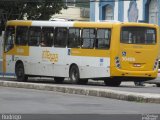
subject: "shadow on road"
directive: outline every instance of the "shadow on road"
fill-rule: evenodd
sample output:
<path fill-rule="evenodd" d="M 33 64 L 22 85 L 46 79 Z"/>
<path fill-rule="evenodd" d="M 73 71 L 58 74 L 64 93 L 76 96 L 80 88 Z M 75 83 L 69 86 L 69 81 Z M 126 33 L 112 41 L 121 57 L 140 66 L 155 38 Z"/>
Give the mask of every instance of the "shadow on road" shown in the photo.
<path fill-rule="evenodd" d="M 29 78 L 28 81 L 29 83 L 33 83 L 46 84 L 57 84 L 54 80 L 54 78 L 43 78 L 37 77 L 39 78 Z M 94 86 L 98 87 L 98 86 L 100 87 L 101 86 L 109 88 L 113 88 L 114 87 L 106 86 L 105 85 L 103 81 L 100 81 L 96 80 L 98 81 L 89 80 L 88 84 L 86 85 L 80 85 L 74 84 L 75 87 L 75 85 L 80 86 L 90 86 L 94 87 Z M 122 82 L 120 86 L 117 88 L 143 88 L 146 86 L 135 86 L 133 82 Z M 16 80 L 16 78 L 4 77 L 0 77 L 1 80 L 12 81 L 18 82 Z M 71 81 L 67 79 L 66 78 L 62 84 L 63 85 L 71 85 L 74 83 L 69 82 Z"/>

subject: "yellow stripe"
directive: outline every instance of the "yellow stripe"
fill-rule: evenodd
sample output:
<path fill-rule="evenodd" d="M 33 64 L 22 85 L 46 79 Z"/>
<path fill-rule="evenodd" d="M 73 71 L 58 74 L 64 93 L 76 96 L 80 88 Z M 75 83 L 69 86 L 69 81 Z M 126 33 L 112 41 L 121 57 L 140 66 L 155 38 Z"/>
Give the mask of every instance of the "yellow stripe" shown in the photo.
<path fill-rule="evenodd" d="M 76 27 L 90 28 L 112 28 L 112 23 L 106 22 L 75 22 L 73 26 Z"/>
<path fill-rule="evenodd" d="M 18 55 L 25 56 L 29 56 L 29 46 L 15 46 L 13 49 L 7 52 L 7 55 Z"/>
<path fill-rule="evenodd" d="M 104 50 L 90 49 L 86 49 L 76 48 L 72 48 L 71 51 L 71 55 L 74 56 L 81 56 L 96 57 L 109 57 L 110 55 L 110 51 L 108 50 Z"/>
<path fill-rule="evenodd" d="M 135 26 L 142 27 L 149 27 L 158 28 L 158 25 L 154 24 L 142 23 L 128 22 L 124 22 L 120 25 L 125 26 L 133 26 L 137 27 Z"/>
<path fill-rule="evenodd" d="M 27 21 L 23 20 L 25 21 L 21 20 L 12 20 L 7 22 L 7 26 L 31 26 L 32 25 L 32 21 Z"/>

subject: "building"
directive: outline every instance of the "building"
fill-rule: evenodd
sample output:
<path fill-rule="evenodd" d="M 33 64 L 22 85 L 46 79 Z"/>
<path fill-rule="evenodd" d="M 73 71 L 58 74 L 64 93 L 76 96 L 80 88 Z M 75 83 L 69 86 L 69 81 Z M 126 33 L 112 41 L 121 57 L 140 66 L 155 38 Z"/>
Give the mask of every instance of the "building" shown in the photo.
<path fill-rule="evenodd" d="M 106 20 L 115 20 L 120 21 L 139 22 L 143 22 L 152 23 L 160 25 L 160 9 L 158 9 L 160 6 L 160 0 L 126 0 L 128 1 L 122 0 L 94 0 L 90 1 L 90 19 L 91 21 Z"/>
<path fill-rule="evenodd" d="M 61 14 L 57 14 L 53 15 L 51 19 L 58 18 L 69 19 L 78 20 L 82 20 L 89 21 L 89 14 L 90 16 L 89 7 L 89 0 L 64 0 L 65 5 L 66 3 L 67 9 L 63 9 L 61 12 Z"/>

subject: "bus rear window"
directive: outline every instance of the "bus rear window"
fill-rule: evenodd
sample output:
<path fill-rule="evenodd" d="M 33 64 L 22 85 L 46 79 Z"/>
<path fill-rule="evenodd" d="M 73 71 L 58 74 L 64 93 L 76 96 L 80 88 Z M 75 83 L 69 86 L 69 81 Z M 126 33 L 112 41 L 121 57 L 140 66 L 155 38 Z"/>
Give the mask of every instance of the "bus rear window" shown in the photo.
<path fill-rule="evenodd" d="M 152 28 L 142 27 L 123 27 L 121 30 L 121 43 L 132 44 L 155 44 L 156 42 L 156 29 Z"/>

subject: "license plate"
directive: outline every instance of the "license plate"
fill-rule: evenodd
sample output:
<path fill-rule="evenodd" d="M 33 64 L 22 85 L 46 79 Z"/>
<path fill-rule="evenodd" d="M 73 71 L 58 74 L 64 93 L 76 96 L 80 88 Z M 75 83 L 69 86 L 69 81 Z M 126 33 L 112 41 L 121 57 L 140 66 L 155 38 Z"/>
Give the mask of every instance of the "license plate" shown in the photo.
<path fill-rule="evenodd" d="M 136 63 L 132 65 L 135 67 L 141 67 L 141 64 Z"/>

